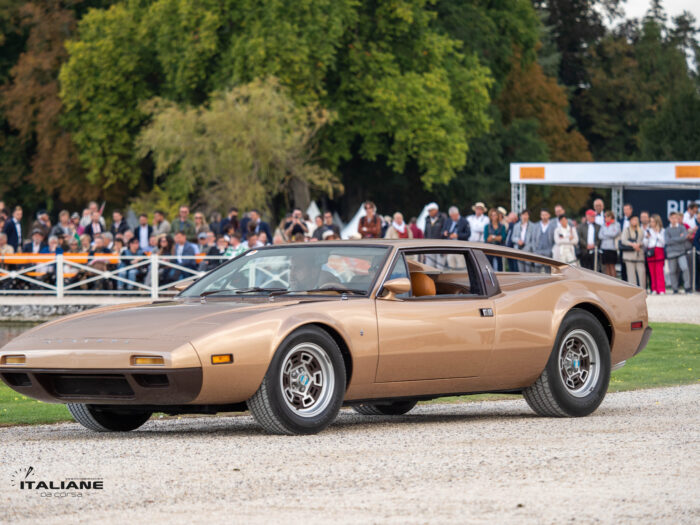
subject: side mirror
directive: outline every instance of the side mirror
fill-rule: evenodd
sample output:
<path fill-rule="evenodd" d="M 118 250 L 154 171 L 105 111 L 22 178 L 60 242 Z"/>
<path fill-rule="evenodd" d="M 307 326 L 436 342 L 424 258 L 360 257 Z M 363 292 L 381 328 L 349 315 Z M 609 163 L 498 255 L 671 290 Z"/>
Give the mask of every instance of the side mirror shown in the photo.
<path fill-rule="evenodd" d="M 383 299 L 388 300 L 395 300 L 397 295 L 405 293 L 411 291 L 411 281 L 407 278 L 403 277 L 390 280 L 384 283 L 383 289 L 389 292 L 381 298 Z"/>

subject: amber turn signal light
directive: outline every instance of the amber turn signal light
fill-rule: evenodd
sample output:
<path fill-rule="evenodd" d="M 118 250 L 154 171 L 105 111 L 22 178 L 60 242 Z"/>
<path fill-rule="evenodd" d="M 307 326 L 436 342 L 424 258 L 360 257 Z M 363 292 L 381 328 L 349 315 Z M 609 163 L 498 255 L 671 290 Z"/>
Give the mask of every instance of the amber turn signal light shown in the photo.
<path fill-rule="evenodd" d="M 140 366 L 160 366 L 164 365 L 164 358 L 159 356 L 132 356 L 131 360 L 133 365 Z"/>
<path fill-rule="evenodd" d="M 211 363 L 215 365 L 218 364 L 226 364 L 231 363 L 233 362 L 233 358 L 232 354 L 221 354 L 219 355 L 212 355 L 211 359 Z"/>
<path fill-rule="evenodd" d="M 643 322 L 641 321 L 631 322 L 631 330 L 639 330 L 643 328 Z"/>
<path fill-rule="evenodd" d="M 2 358 L 2 364 L 11 365 L 24 365 L 26 361 L 26 357 L 23 355 L 7 355 Z"/>

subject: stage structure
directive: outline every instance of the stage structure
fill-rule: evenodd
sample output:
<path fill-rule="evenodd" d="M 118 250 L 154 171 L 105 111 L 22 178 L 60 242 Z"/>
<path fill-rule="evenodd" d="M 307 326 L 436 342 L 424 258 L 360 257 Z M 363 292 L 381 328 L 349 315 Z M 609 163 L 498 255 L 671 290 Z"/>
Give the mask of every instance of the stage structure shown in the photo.
<path fill-rule="evenodd" d="M 659 162 L 563 163 L 510 163 L 511 201 L 511 209 L 518 213 L 527 207 L 526 185 L 581 186 L 595 188 L 612 188 L 612 208 L 616 217 L 622 216 L 624 188 L 645 189 L 700 189 L 700 160 L 690 162 Z"/>

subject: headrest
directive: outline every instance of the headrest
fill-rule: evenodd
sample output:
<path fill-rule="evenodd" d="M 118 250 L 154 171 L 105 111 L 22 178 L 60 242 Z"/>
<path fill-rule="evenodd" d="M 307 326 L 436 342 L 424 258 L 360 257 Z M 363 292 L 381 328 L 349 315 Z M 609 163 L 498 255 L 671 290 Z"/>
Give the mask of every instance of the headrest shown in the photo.
<path fill-rule="evenodd" d="M 411 273 L 412 292 L 414 297 L 428 296 L 432 296 L 436 295 L 436 286 L 434 281 L 428 275 L 421 273 Z"/>

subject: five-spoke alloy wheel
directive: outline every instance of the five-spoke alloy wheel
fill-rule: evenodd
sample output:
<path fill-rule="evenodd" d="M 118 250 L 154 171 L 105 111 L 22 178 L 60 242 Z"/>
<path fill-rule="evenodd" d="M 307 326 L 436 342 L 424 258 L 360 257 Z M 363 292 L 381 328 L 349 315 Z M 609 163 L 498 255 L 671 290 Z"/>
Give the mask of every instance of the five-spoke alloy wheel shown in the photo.
<path fill-rule="evenodd" d="M 562 321 L 556 341 L 546 367 L 535 383 L 522 392 L 529 405 L 537 414 L 552 417 L 575 417 L 589 415 L 600 405 L 607 391 L 611 368 L 610 346 L 606 333 L 597 318 L 585 310 L 573 309 Z"/>

